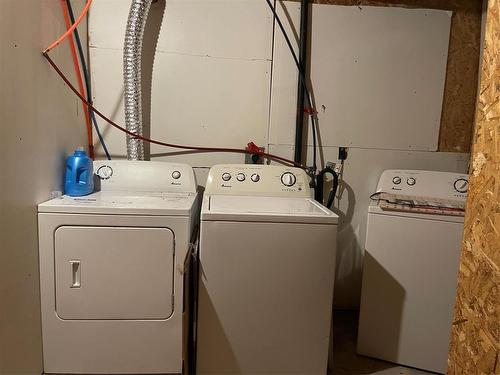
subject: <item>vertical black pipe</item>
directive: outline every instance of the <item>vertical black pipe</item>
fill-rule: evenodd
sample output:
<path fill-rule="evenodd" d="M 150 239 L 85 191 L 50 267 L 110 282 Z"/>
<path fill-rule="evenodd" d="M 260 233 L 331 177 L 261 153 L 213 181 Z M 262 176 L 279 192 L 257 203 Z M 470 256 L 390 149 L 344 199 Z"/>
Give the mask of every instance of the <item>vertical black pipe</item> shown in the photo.
<path fill-rule="evenodd" d="M 295 144 L 295 153 L 294 158 L 295 162 L 302 163 L 303 139 L 304 120 L 305 116 L 304 110 L 305 106 L 305 94 L 304 85 L 307 83 L 303 83 L 301 76 L 305 78 L 306 74 L 308 30 L 309 10 L 309 0 L 301 0 L 300 36 L 299 41 L 299 71 L 297 103 L 296 125 Z"/>

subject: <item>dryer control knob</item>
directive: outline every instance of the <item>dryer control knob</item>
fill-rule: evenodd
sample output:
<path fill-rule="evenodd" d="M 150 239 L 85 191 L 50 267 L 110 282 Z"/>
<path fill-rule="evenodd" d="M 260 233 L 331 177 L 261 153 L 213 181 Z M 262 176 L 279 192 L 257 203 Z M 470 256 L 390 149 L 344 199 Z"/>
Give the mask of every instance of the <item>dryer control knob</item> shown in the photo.
<path fill-rule="evenodd" d="M 410 186 L 414 186 L 416 183 L 416 179 L 412 177 L 411 177 L 407 179 L 407 184 Z"/>
<path fill-rule="evenodd" d="M 260 176 L 257 174 L 252 174 L 251 176 L 251 180 L 252 182 L 256 182 L 260 181 Z"/>
<path fill-rule="evenodd" d="M 468 191 L 468 184 L 469 184 L 467 180 L 463 178 L 459 178 L 461 179 L 457 179 L 454 183 L 454 189 L 459 193 L 467 193 Z"/>
<path fill-rule="evenodd" d="M 245 181 L 246 177 L 244 173 L 238 173 L 236 178 L 237 178 L 238 181 L 241 182 Z"/>
<path fill-rule="evenodd" d="M 173 171 L 172 174 L 172 178 L 175 179 L 179 179 L 181 176 L 181 172 L 179 171 Z"/>
<path fill-rule="evenodd" d="M 231 174 L 226 172 L 227 173 L 223 173 L 222 176 L 222 180 L 225 181 L 229 181 L 231 178 Z"/>
<path fill-rule="evenodd" d="M 289 187 L 293 186 L 296 182 L 296 177 L 293 173 L 289 172 L 284 172 L 281 177 L 281 181 L 285 186 Z"/>
<path fill-rule="evenodd" d="M 102 166 L 98 168 L 97 173 L 96 173 L 101 180 L 106 180 L 110 178 L 113 174 L 113 170 L 110 166 L 106 165 L 102 165 Z"/>

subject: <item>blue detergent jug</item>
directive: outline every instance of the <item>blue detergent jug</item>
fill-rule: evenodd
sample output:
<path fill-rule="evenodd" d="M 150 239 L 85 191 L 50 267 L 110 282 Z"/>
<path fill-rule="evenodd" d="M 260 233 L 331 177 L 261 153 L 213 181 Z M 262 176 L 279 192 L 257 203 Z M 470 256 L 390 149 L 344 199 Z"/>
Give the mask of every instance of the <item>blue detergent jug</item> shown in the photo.
<path fill-rule="evenodd" d="M 87 155 L 83 148 L 83 146 L 75 151 L 73 155 L 69 156 L 66 161 L 66 169 L 64 191 L 66 195 L 73 196 L 84 196 L 92 193 L 94 189 L 93 170 L 93 161 Z"/>

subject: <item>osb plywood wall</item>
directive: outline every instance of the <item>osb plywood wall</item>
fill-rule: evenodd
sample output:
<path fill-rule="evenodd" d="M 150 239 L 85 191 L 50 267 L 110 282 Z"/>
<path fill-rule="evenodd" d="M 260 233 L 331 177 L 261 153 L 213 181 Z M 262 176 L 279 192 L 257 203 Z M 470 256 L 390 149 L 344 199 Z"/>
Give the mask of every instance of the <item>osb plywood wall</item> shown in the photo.
<path fill-rule="evenodd" d="M 499 297 L 500 279 L 500 122 L 500 0 L 490 0 L 488 5 L 483 62 L 472 157 L 472 171 L 465 223 L 465 227 L 454 323 L 452 330 L 452 339 L 449 356 L 449 374 L 500 374 L 500 319 L 499 315 L 500 303 Z"/>
<path fill-rule="evenodd" d="M 481 0 L 310 0 L 311 3 L 353 6 L 396 6 L 412 8 L 425 8 L 449 10 L 453 10 L 446 81 L 443 105 L 439 145 L 439 151 L 460 152 L 469 152 L 470 148 L 472 135 L 477 91 L 481 25 Z"/>

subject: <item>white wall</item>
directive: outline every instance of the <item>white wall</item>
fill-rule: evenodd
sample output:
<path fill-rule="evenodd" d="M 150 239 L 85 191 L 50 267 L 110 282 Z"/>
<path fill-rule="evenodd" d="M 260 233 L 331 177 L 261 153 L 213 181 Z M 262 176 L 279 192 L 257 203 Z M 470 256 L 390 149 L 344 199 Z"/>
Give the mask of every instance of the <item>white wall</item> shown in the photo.
<path fill-rule="evenodd" d="M 450 12 L 405 9 L 344 7 L 314 4 L 312 14 L 312 76 L 316 102 L 319 108 L 323 160 L 336 162 L 338 146 L 351 146 L 344 173 L 342 191 L 336 210 L 341 214 L 337 274 L 336 307 L 354 307 L 358 305 L 360 277 L 368 197 L 375 187 L 381 171 L 388 168 L 432 169 L 465 172 L 468 155 L 431 152 L 437 148 L 450 23 Z M 155 138 L 177 143 L 205 146 L 243 147 L 251 140 L 282 156 L 292 157 L 296 106 L 297 73 L 279 30 L 273 27 L 273 19 L 264 0 L 168 0 L 154 4 L 151 11 L 152 19 L 162 24 L 152 72 L 151 99 L 151 135 Z M 96 105 L 120 123 L 124 123 L 122 96 L 122 49 L 124 30 L 130 2 L 121 0 L 102 0 L 94 3 L 89 21 L 90 49 Z M 152 157 L 161 160 L 182 160 L 194 166 L 202 183 L 208 167 L 215 163 L 242 162 L 244 156 L 236 154 L 171 154 L 172 150 L 152 147 Z M 105 126 L 106 139 L 113 155 L 123 157 L 125 153 L 125 137 L 115 130 Z M 280 14 L 297 25 L 300 7 L 298 2 L 278 3 Z"/>
<path fill-rule="evenodd" d="M 26 0 L 1 0 L 0 5 L 0 111 L 2 118 L 0 126 L 0 157 L 2 161 L 0 169 L 0 374 L 42 374 L 41 334 L 39 296 L 37 230 L 36 204 L 50 198 L 51 191 L 62 189 L 65 156 L 77 146 L 85 143 L 84 126 L 79 103 L 59 79 L 42 56 L 41 51 L 65 29 L 59 2 L 51 0 L 36 1 Z M 51 54 L 70 77 L 74 78 L 68 47 L 64 45 Z M 82 1 L 74 2 L 80 9 Z M 84 25 L 82 31 L 86 34 Z"/>
<path fill-rule="evenodd" d="M 263 145 L 268 144 L 269 90 L 271 75 L 272 41 L 273 23 L 265 2 L 256 0 L 168 0 L 157 45 L 151 91 L 151 136 L 173 143 L 212 146 L 243 147 L 251 140 Z M 106 112 L 113 114 L 112 120 L 124 123 L 122 91 L 122 54 L 123 38 L 130 1 L 116 0 L 103 0 L 94 3 L 90 16 L 89 42 L 93 74 L 95 102 Z M 125 146 L 122 135 L 104 125 L 104 132 L 110 134 L 106 139 L 114 155 L 125 155 Z M 200 155 L 194 156 L 183 156 L 182 160 L 187 160 L 195 165 L 208 166 L 215 162 L 227 161 L 227 155 Z M 150 14 L 153 19 L 161 19 L 165 2 L 161 1 L 152 5 Z M 156 156 L 169 150 L 152 146 L 151 152 Z M 230 161 L 242 161 L 240 156 L 230 155 Z M 143 70 L 151 70 L 150 66 L 144 66 Z"/>
<path fill-rule="evenodd" d="M 451 12 L 436 10 L 376 7 L 338 6 L 316 4 L 312 6 L 310 35 L 310 73 L 321 133 L 322 146 L 346 146 L 359 148 L 437 151 L 448 52 Z M 275 46 L 273 60 L 272 107 L 270 129 L 270 144 L 294 144 L 294 127 L 296 102 L 297 70 L 281 32 L 277 31 L 275 35 Z M 285 2 L 277 8 L 282 19 L 290 18 L 298 25 L 300 17 L 300 2 Z M 287 32 L 293 36 L 291 26 Z"/>

